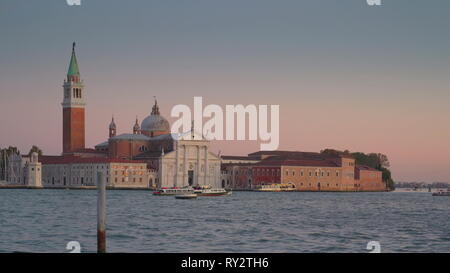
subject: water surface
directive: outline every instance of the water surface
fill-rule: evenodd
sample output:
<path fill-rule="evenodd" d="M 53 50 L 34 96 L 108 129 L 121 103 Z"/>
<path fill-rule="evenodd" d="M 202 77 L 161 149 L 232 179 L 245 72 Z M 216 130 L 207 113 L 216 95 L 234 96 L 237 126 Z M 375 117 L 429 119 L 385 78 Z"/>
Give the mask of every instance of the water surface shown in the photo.
<path fill-rule="evenodd" d="M 426 193 L 304 193 L 300 192 L 288 193 L 235 192 L 230 197 L 203 197 L 196 200 L 179 200 L 172 197 L 153 197 L 149 191 L 115 191 L 107 191 L 108 212 L 107 227 L 107 251 L 112 252 L 368 252 L 365 247 L 369 241 L 380 241 L 382 252 L 450 252 L 450 220 L 449 215 L 450 197 L 434 197 Z M 92 252 L 96 250 L 96 190 L 43 190 L 1 189 L 0 194 L 0 252 L 24 251 L 29 252 L 67 252 L 66 245 L 68 241 L 79 241 L 83 252 Z"/>

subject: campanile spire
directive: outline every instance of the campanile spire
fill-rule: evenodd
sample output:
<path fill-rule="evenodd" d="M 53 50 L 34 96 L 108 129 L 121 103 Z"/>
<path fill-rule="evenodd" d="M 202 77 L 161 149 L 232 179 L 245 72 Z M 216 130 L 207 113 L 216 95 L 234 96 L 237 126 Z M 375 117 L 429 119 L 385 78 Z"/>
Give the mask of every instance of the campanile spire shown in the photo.
<path fill-rule="evenodd" d="M 80 74 L 77 60 L 75 50 L 75 42 L 73 42 L 72 47 L 72 53 L 71 57 L 67 74 L 67 81 L 79 82 L 80 80 Z"/>

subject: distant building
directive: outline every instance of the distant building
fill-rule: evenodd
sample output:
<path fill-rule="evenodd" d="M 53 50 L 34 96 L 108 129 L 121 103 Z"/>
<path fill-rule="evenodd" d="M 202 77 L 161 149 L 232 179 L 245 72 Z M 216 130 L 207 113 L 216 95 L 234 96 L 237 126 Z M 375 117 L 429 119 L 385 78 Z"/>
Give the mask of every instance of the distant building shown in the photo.
<path fill-rule="evenodd" d="M 147 164 L 141 161 L 137 161 L 103 158 L 60 157 L 58 156 L 43 156 L 41 160 L 43 164 L 42 183 L 44 187 L 52 188 L 53 187 L 77 187 L 96 186 L 97 173 L 102 172 L 106 180 L 107 187 L 114 188 L 148 188 L 153 187 L 157 176 L 155 171 L 147 168 Z"/>
<path fill-rule="evenodd" d="M 221 182 L 224 187 L 235 189 L 253 189 L 263 185 L 278 184 L 291 184 L 299 191 L 385 191 L 386 187 L 382 179 L 382 172 L 366 166 L 357 166 L 354 159 L 350 156 L 335 156 L 318 153 L 282 151 L 262 151 L 250 154 L 246 157 L 237 157 L 233 158 L 224 156 L 230 162 L 222 164 L 222 171 Z M 237 161 L 231 163 L 232 160 Z"/>
<path fill-rule="evenodd" d="M 42 164 L 38 160 L 38 153 L 32 153 L 31 156 L 25 156 L 18 154 L 12 154 L 8 159 L 8 166 L 6 180 L 8 185 L 21 185 L 31 187 L 42 187 L 42 176 L 41 178 L 42 170 Z"/>

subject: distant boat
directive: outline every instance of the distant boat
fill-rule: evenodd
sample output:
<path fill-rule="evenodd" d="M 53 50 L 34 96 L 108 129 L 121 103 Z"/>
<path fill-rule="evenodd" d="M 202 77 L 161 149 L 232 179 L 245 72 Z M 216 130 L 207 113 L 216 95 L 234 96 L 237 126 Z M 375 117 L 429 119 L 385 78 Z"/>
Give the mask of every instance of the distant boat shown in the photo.
<path fill-rule="evenodd" d="M 197 194 L 182 194 L 180 195 L 175 195 L 175 198 L 178 199 L 195 199 L 197 198 Z"/>
<path fill-rule="evenodd" d="M 277 192 L 294 191 L 296 190 L 295 185 L 291 183 L 286 183 L 288 184 L 275 184 L 265 185 L 261 185 L 255 189 L 255 191 L 266 192 Z"/>
<path fill-rule="evenodd" d="M 440 191 L 433 193 L 432 196 L 450 196 L 450 190 L 445 191 L 441 190 Z"/>
<path fill-rule="evenodd" d="M 200 187 L 194 188 L 194 193 L 198 195 L 199 196 L 223 196 L 230 195 L 233 193 L 230 191 L 228 191 L 222 188 L 212 188 L 209 186 L 202 186 L 204 187 Z"/>
<path fill-rule="evenodd" d="M 182 195 L 193 194 L 194 192 L 195 191 L 191 188 L 178 188 L 174 187 L 172 188 L 162 188 L 158 190 L 153 192 L 153 195 L 160 196 L 167 196 Z"/>

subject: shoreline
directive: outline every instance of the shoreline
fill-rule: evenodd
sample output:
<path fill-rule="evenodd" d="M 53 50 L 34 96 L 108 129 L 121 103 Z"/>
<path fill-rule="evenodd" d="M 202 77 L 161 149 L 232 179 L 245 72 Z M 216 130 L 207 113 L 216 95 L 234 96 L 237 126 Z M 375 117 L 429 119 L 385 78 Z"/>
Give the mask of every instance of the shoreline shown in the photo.
<path fill-rule="evenodd" d="M 0 189 L 20 189 L 43 190 L 48 190 L 46 189 L 55 190 L 97 190 L 96 186 L 71 187 L 38 187 L 22 185 L 0 185 Z M 391 192 L 389 191 L 261 191 L 249 189 L 231 189 L 231 191 L 238 192 L 296 192 L 303 192 L 326 193 L 354 193 L 375 192 Z M 128 190 L 149 191 L 153 191 L 156 189 L 147 188 L 143 188 L 121 187 L 106 187 L 107 190 Z"/>
<path fill-rule="evenodd" d="M 26 189 L 41 190 L 45 190 L 49 189 L 54 190 L 97 190 L 97 187 L 95 186 L 72 187 L 37 187 L 33 186 L 17 185 L 0 185 L 0 190 L 3 189 Z M 106 187 L 107 190 L 135 190 L 144 191 L 142 190 L 151 191 L 155 189 L 145 188 L 141 188 L 121 187 Z"/>

